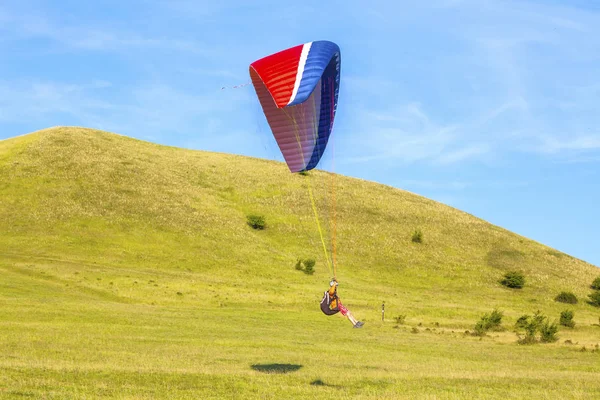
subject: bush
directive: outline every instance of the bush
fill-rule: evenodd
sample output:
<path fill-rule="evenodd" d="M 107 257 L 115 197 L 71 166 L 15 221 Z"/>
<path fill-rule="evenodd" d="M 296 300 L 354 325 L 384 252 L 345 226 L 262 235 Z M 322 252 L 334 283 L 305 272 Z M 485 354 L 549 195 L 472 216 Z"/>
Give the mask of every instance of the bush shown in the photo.
<path fill-rule="evenodd" d="M 494 309 L 490 315 L 489 318 L 490 329 L 496 331 L 501 330 L 501 325 L 503 314 L 502 312 L 497 310 L 498 309 Z"/>
<path fill-rule="evenodd" d="M 540 342 L 547 343 L 555 342 L 559 339 L 556 335 L 558 331 L 558 327 L 556 323 L 551 323 L 547 320 L 539 327 L 540 333 Z"/>
<path fill-rule="evenodd" d="M 503 279 L 499 282 L 503 285 L 510 288 L 515 288 L 519 289 L 523 287 L 525 283 L 525 279 L 524 275 L 520 272 L 516 271 L 510 271 L 505 274 Z"/>
<path fill-rule="evenodd" d="M 423 239 L 423 234 L 421 230 L 419 229 L 418 229 L 414 231 L 412 235 L 412 239 L 411 239 L 413 243 L 422 243 Z"/>
<path fill-rule="evenodd" d="M 266 225 L 265 219 L 263 216 L 257 215 L 248 215 L 247 218 L 247 224 L 252 227 L 252 228 L 257 230 L 261 230 L 265 229 Z"/>
<path fill-rule="evenodd" d="M 528 326 L 529 320 L 531 317 L 528 315 L 524 315 L 520 317 L 516 320 L 515 327 L 517 329 L 524 329 Z"/>
<path fill-rule="evenodd" d="M 524 315 L 518 319 L 516 325 L 517 329 L 521 328 L 525 330 L 525 337 L 519 337 L 518 344 L 532 344 L 537 342 L 536 333 L 544 319 L 539 310 L 532 317 L 528 315 Z"/>
<path fill-rule="evenodd" d="M 303 267 L 302 260 L 300 259 L 298 259 L 296 264 L 295 265 L 295 269 L 299 271 L 303 271 L 304 269 L 304 265 Z"/>
<path fill-rule="evenodd" d="M 596 290 L 600 290 L 600 276 L 599 276 L 592 282 L 591 287 L 592 289 Z"/>
<path fill-rule="evenodd" d="M 537 343 L 537 340 L 535 334 L 536 330 L 533 330 L 527 329 L 524 337 L 519 339 L 518 342 L 520 344 L 532 344 Z"/>
<path fill-rule="evenodd" d="M 570 310 L 566 310 L 561 312 L 560 319 L 559 321 L 560 325 L 567 327 L 574 328 L 575 324 L 573 320 L 574 314 L 574 312 Z"/>
<path fill-rule="evenodd" d="M 476 336 L 484 336 L 487 332 L 486 323 L 488 322 L 486 321 L 483 316 L 482 319 L 475 324 L 473 335 Z"/>
<path fill-rule="evenodd" d="M 479 320 L 475 326 L 473 335 L 478 336 L 484 336 L 489 330 L 498 331 L 502 330 L 501 324 L 503 313 L 495 309 L 491 314 L 486 314 Z"/>
<path fill-rule="evenodd" d="M 540 310 L 539 310 L 534 313 L 534 314 L 532 322 L 533 322 L 535 326 L 539 328 L 545 319 L 547 319 L 547 317 L 542 314 Z"/>
<path fill-rule="evenodd" d="M 600 290 L 599 290 L 592 293 L 588 296 L 589 298 L 589 304 L 596 307 L 600 307 Z"/>
<path fill-rule="evenodd" d="M 313 275 L 315 271 L 314 267 L 316 263 L 314 259 L 297 259 L 297 261 L 295 265 L 295 269 L 299 271 L 303 271 L 304 273 L 309 275 Z"/>
<path fill-rule="evenodd" d="M 315 263 L 316 263 L 314 259 L 307 259 L 303 261 L 304 265 L 304 270 L 305 274 L 311 275 L 314 274 L 315 270 L 314 269 Z"/>
<path fill-rule="evenodd" d="M 560 294 L 556 296 L 554 300 L 558 302 L 569 304 L 577 304 L 578 302 L 576 295 L 570 292 L 561 292 Z"/>
<path fill-rule="evenodd" d="M 517 322 L 525 331 L 525 336 L 523 337 L 519 336 L 518 343 L 521 344 L 533 344 L 538 342 L 536 334 L 540 332 L 540 342 L 548 343 L 558 340 L 556 334 L 558 330 L 558 327 L 556 323 L 550 324 L 547 317 L 545 316 L 538 310 L 532 317 L 526 316 L 522 316 Z"/>
<path fill-rule="evenodd" d="M 399 315 L 394 318 L 396 323 L 397 324 L 401 325 L 404 324 L 406 317 L 406 315 Z"/>

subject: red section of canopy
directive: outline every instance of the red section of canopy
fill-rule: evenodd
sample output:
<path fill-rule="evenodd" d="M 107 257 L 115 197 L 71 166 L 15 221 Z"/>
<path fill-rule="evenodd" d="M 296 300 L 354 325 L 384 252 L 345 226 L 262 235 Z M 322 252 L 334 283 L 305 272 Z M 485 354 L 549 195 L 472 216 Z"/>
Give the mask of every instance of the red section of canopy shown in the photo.
<path fill-rule="evenodd" d="M 273 98 L 277 107 L 282 108 L 286 106 L 289 102 L 293 92 L 298 70 L 299 63 L 302 51 L 304 45 L 298 45 L 255 61 L 250 66 L 258 75 Z"/>

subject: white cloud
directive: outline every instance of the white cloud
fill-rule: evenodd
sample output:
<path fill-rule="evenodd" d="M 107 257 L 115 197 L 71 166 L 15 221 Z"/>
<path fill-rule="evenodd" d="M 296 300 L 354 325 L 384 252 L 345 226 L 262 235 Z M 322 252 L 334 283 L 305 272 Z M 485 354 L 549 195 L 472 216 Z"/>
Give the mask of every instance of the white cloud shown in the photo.
<path fill-rule="evenodd" d="M 436 163 L 444 165 L 445 164 L 452 164 L 472 159 L 485 154 L 489 152 L 490 150 L 488 146 L 483 144 L 478 145 L 468 145 L 464 147 L 457 150 L 451 150 L 439 155 L 435 160 Z"/>
<path fill-rule="evenodd" d="M 106 101 L 100 100 L 92 93 L 110 87 L 112 83 L 105 81 L 96 81 L 85 84 L 69 84 L 58 82 L 43 81 L 39 82 L 0 82 L 0 120 L 13 121 L 42 119 L 57 113 L 68 114 L 78 119 L 84 119 L 91 112 L 100 110 L 115 109 L 114 105 Z"/>
<path fill-rule="evenodd" d="M 447 165 L 481 158 L 490 151 L 490 145 L 484 142 L 482 138 L 473 135 L 473 128 L 461 123 L 454 125 L 445 125 L 434 122 L 418 103 L 410 103 L 402 106 L 395 106 L 390 109 L 376 111 L 368 110 L 357 114 L 353 120 L 354 127 L 352 133 L 344 134 L 347 145 L 346 155 L 340 162 L 345 163 L 379 161 L 390 165 L 420 162 L 436 165 Z M 489 113 L 479 120 L 479 124 L 483 124 L 493 118 L 499 111 Z M 355 154 L 348 155 L 349 150 L 354 150 Z"/>
<path fill-rule="evenodd" d="M 77 23 L 61 21 L 29 10 L 18 14 L 5 11 L 0 15 L 0 19 L 3 23 L 0 29 L 5 31 L 5 40 L 11 39 L 17 41 L 32 38 L 42 38 L 47 39 L 59 46 L 61 50 L 74 50 L 117 51 L 136 49 L 160 49 L 166 51 L 177 51 L 205 55 L 211 55 L 211 49 L 203 43 L 187 39 L 168 37 L 147 36 L 137 32 L 117 28 L 108 24 L 100 25 L 96 23 Z"/>
<path fill-rule="evenodd" d="M 558 153 L 564 150 L 583 151 L 600 150 L 600 134 L 589 134 L 585 135 L 581 135 L 568 139 L 558 139 L 555 137 L 549 136 L 544 138 L 540 151 L 553 154 Z"/>

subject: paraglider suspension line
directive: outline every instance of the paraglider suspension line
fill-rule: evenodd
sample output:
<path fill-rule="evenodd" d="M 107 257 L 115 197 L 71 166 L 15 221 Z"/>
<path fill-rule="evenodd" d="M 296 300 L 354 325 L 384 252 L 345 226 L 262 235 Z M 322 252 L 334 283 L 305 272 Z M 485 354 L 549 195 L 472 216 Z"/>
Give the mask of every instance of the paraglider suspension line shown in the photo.
<path fill-rule="evenodd" d="M 320 237 L 324 253 L 326 263 L 330 272 L 334 278 L 336 277 L 335 268 L 330 259 L 320 221 L 316 204 L 311 185 L 310 178 L 306 181 L 308 182 L 307 186 L 311 203 Z M 299 148 L 299 153 L 302 158 L 303 164 L 306 165 L 306 161 L 304 158 L 304 152 L 302 146 L 302 141 L 300 137 L 300 128 L 293 115 L 291 115 L 284 108 L 284 111 L 289 119 L 294 125 L 294 132 Z M 316 111 L 316 104 L 313 97 L 313 107 Z M 318 122 L 314 119 L 315 129 L 318 125 Z M 313 140 L 318 140 L 315 136 Z M 313 131 L 317 132 L 318 128 Z"/>

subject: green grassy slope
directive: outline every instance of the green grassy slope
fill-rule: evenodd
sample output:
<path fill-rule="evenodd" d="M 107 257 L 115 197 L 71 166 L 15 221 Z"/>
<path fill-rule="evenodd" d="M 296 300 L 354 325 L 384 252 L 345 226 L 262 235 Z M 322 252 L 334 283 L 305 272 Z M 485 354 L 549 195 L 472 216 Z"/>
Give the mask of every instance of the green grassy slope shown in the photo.
<path fill-rule="evenodd" d="M 584 303 L 567 307 L 552 300 L 560 290 L 568 290 L 585 300 L 592 280 L 600 273 L 596 267 L 490 224 L 465 213 L 408 192 L 364 181 L 313 170 L 308 176 L 292 175 L 282 163 L 236 156 L 165 147 L 109 133 L 81 128 L 53 128 L 0 142 L 0 396 L 152 398 L 253 398 L 286 397 L 439 398 L 550 398 L 558 392 L 564 398 L 585 398 L 590 392 L 600 396 L 600 353 L 575 351 L 600 342 L 599 311 Z M 505 326 L 511 326 L 518 316 L 539 309 L 554 318 L 565 308 L 575 309 L 577 329 L 560 332 L 561 341 L 551 345 L 527 347 L 515 345 L 515 333 L 503 332 L 481 340 L 462 335 L 482 314 L 496 307 L 505 312 Z M 312 186 L 323 223 L 333 220 L 329 216 L 333 181 L 337 206 L 337 249 L 341 299 L 368 325 L 356 331 L 343 318 L 322 316 L 317 305 L 329 279 L 306 187 Z M 514 268 L 526 273 L 527 287 L 518 291 L 502 288 L 497 282 L 503 273 Z M 316 273 L 310 277 L 293 269 L 297 257 L 316 257 Z M 254 231 L 245 224 L 248 213 L 264 214 L 268 225 L 265 231 Z M 286 373 L 267 373 L 251 365 L 276 363 L 299 365 Z M 380 322 L 380 305 L 383 300 L 389 317 L 406 314 L 406 326 Z M 424 244 L 411 243 L 411 232 L 418 227 L 424 232 Z M 563 339 L 570 339 L 579 346 L 566 346 Z M 323 361 L 335 362 L 335 372 Z M 419 334 L 410 333 L 418 324 Z"/>

